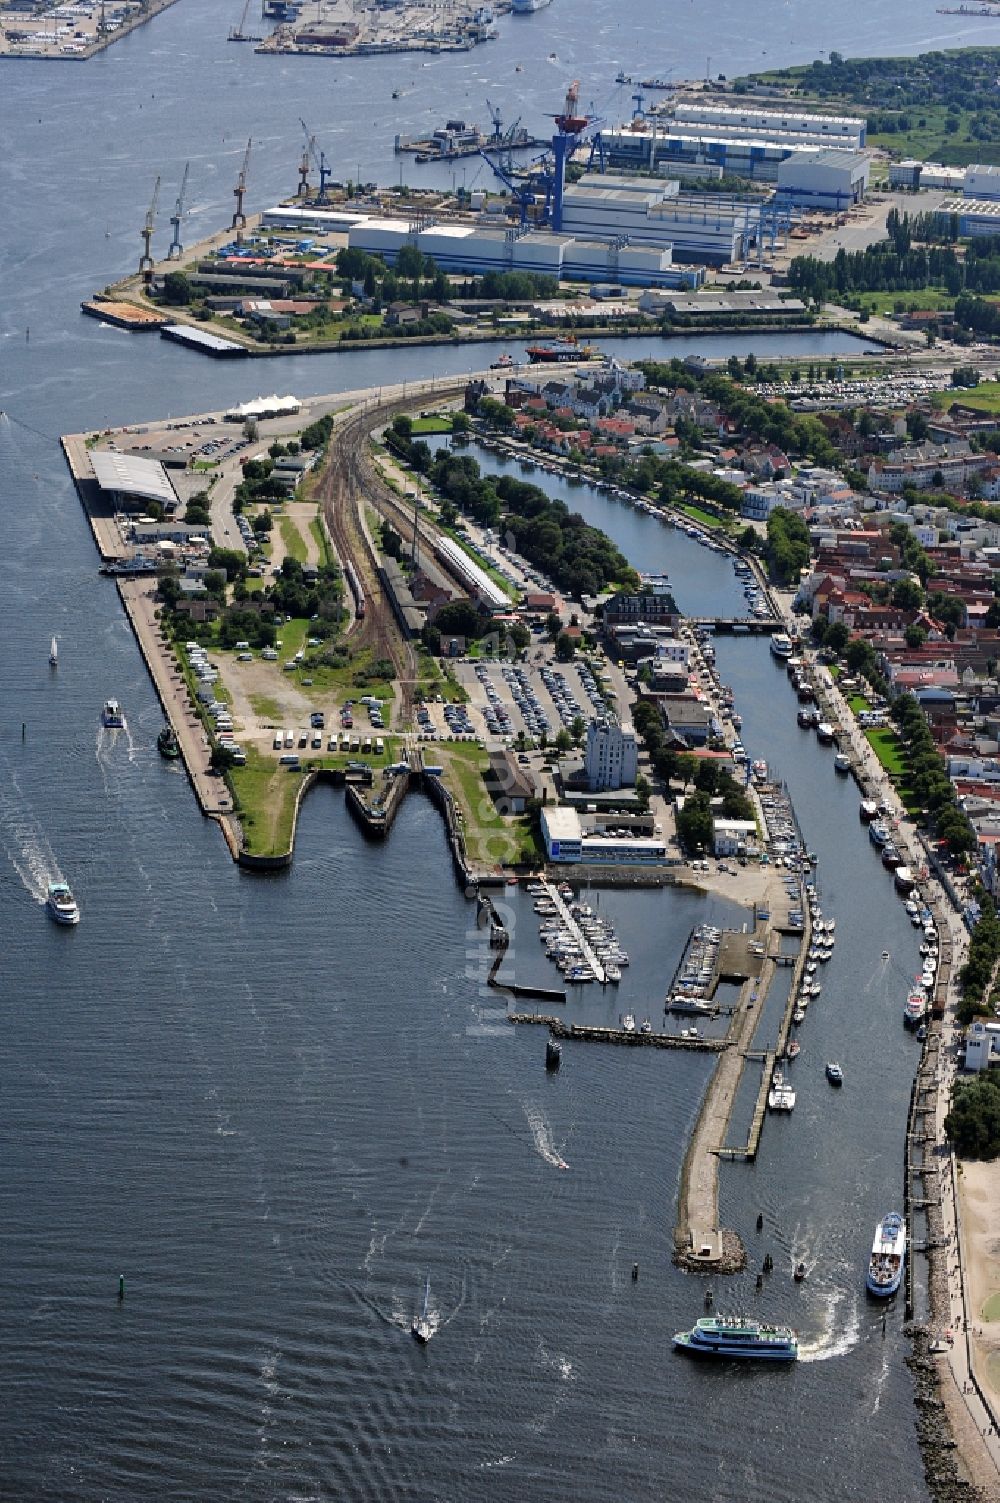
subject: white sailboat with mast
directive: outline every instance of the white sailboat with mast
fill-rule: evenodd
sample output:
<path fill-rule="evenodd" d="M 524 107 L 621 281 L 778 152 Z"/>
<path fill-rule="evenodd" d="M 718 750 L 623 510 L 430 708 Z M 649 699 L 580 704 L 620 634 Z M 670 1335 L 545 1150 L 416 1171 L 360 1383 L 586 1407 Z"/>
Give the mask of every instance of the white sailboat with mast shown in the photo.
<path fill-rule="evenodd" d="M 52 668 L 58 667 L 58 646 L 56 637 L 52 635 L 50 649 L 48 660 L 49 664 Z"/>
<path fill-rule="evenodd" d="M 429 1275 L 425 1282 L 424 1300 L 420 1314 L 414 1318 L 412 1325 L 412 1336 L 421 1344 L 427 1344 L 433 1335 L 433 1329 L 429 1317 Z"/>

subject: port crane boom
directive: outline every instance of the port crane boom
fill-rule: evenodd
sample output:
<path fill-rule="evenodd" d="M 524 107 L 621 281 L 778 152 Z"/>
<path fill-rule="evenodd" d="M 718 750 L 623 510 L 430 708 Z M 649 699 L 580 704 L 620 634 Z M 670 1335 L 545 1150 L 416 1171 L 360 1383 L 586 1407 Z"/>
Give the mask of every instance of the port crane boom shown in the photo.
<path fill-rule="evenodd" d="M 318 203 L 323 204 L 327 203 L 327 183 L 332 175 L 332 170 L 328 167 L 325 152 L 318 149 L 315 135 L 311 133 L 305 121 L 300 118 L 305 138 L 305 148 L 300 166 L 299 196 L 305 197 L 308 193 L 308 173 L 310 159 L 315 165 L 319 175 L 319 185 Z"/>
<path fill-rule="evenodd" d="M 167 260 L 179 260 L 183 253 L 183 245 L 181 241 L 181 225 L 189 176 L 190 163 L 186 162 L 174 212 L 170 220 L 172 228 L 172 236 L 168 251 Z"/>
<path fill-rule="evenodd" d="M 248 140 L 245 153 L 234 190 L 234 195 L 236 202 L 231 228 L 236 232 L 236 243 L 242 243 L 242 232 L 246 227 L 247 221 L 244 209 L 244 201 L 249 163 L 251 154 L 252 138 Z"/>
<path fill-rule="evenodd" d="M 149 286 L 152 281 L 154 263 L 151 252 L 151 241 L 154 227 L 161 182 L 161 177 L 157 175 L 149 208 L 146 214 L 144 226 L 140 233 L 143 244 L 143 249 L 139 264 L 139 269 L 144 286 Z"/>

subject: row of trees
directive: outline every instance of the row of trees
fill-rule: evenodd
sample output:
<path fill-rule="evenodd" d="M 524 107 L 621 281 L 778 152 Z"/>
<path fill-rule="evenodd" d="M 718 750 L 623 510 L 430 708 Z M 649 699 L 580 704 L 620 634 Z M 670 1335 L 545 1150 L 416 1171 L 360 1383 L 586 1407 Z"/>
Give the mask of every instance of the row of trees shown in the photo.
<path fill-rule="evenodd" d="M 958 1020 L 966 1024 L 984 1009 L 984 1002 L 988 995 L 1000 954 L 1000 920 L 988 895 L 984 895 L 981 905 L 981 913 L 971 937 L 968 957 L 959 974 L 962 996 L 957 1011 Z"/>
<path fill-rule="evenodd" d="M 810 539 L 808 527 L 801 515 L 781 507 L 775 507 L 768 518 L 765 554 L 772 576 L 781 584 L 797 583 L 803 568 L 808 564 L 810 556 Z"/>
<path fill-rule="evenodd" d="M 517 551 L 550 576 L 559 588 L 574 596 L 597 593 L 611 584 L 634 588 L 638 578 L 625 557 L 605 533 L 590 525 L 561 501 L 550 499 L 542 489 L 509 476 L 498 478 L 483 476 L 473 456 L 440 450 L 429 467 L 429 478 L 446 504 L 441 511 L 446 522 L 461 510 L 486 527 L 502 527 L 513 535 Z"/>
<path fill-rule="evenodd" d="M 1000 1079 L 991 1071 L 984 1071 L 970 1081 L 956 1082 L 951 1108 L 945 1119 L 945 1131 L 960 1156 L 972 1159 L 993 1160 L 1000 1154 Z"/>

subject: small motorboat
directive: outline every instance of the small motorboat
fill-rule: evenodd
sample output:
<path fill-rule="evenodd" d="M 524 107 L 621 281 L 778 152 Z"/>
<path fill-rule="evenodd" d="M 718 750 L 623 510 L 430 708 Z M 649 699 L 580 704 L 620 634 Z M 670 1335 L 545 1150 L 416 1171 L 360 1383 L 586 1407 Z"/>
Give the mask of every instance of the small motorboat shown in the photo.
<path fill-rule="evenodd" d="M 547 1072 L 555 1072 L 560 1069 L 562 1055 L 561 1044 L 550 1036 L 546 1042 L 545 1065 Z"/>
<path fill-rule="evenodd" d="M 796 1265 L 793 1274 L 794 1280 L 801 1283 L 807 1276 L 807 1270 L 805 1262 L 799 1261 Z"/>
<path fill-rule="evenodd" d="M 51 640 L 50 651 L 48 659 L 49 665 L 55 669 L 58 665 L 58 645 L 55 635 Z"/>
<path fill-rule="evenodd" d="M 831 1084 L 835 1086 L 839 1086 L 843 1085 L 844 1075 L 841 1065 L 836 1062 L 827 1062 L 825 1069 L 826 1077 Z"/>
<path fill-rule="evenodd" d="M 801 1045 L 796 1039 L 788 1044 L 785 1052 L 788 1060 L 794 1060 L 801 1051 Z"/>
<path fill-rule="evenodd" d="M 46 908 L 56 923 L 70 926 L 78 924 L 80 920 L 80 910 L 68 884 L 60 881 L 56 881 L 48 883 L 46 899 Z"/>
<path fill-rule="evenodd" d="M 173 729 L 171 725 L 167 724 L 160 731 L 157 738 L 157 748 L 161 756 L 169 760 L 174 760 L 180 757 L 180 747 Z"/>

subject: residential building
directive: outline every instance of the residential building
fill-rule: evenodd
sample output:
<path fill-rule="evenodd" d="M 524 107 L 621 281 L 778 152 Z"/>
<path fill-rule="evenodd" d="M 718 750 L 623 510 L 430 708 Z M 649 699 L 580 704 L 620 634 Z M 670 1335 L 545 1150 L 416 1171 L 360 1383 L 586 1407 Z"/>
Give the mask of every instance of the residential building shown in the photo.
<path fill-rule="evenodd" d="M 588 727 L 584 763 L 588 787 L 596 791 L 611 790 L 635 784 L 637 773 L 637 746 L 633 727 L 612 721 L 592 721 Z"/>

